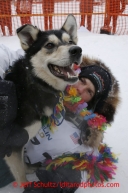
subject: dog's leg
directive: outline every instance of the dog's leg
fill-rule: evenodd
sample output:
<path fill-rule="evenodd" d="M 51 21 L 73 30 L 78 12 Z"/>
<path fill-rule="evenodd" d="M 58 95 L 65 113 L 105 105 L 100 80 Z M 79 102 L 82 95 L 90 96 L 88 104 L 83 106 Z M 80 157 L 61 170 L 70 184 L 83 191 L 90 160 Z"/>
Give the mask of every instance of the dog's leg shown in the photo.
<path fill-rule="evenodd" d="M 16 151 L 13 151 L 11 156 L 9 157 L 6 156 L 5 159 L 6 162 L 8 166 L 9 166 L 12 173 L 16 181 L 20 186 L 22 182 L 26 182 L 27 181 L 25 173 L 26 168 L 24 162 L 23 158 L 24 148 L 22 148 Z M 28 131 L 29 135 L 29 139 L 30 139 L 34 136 L 35 136 L 38 131 L 41 127 L 41 123 L 42 122 L 38 121 L 36 122 L 32 125 L 25 128 Z"/>
<path fill-rule="evenodd" d="M 25 173 L 24 163 L 23 158 L 23 149 L 19 149 L 18 151 L 13 151 L 11 156 L 9 157 L 6 156 L 5 159 L 6 162 L 8 166 L 9 166 L 12 173 L 16 181 L 20 186 L 21 184 L 22 183 L 27 181 Z"/>
<path fill-rule="evenodd" d="M 32 139 L 38 132 L 42 125 L 41 126 L 41 121 L 36 121 L 36 122 L 29 126 L 25 128 L 27 131 L 29 135 L 29 139 Z"/>

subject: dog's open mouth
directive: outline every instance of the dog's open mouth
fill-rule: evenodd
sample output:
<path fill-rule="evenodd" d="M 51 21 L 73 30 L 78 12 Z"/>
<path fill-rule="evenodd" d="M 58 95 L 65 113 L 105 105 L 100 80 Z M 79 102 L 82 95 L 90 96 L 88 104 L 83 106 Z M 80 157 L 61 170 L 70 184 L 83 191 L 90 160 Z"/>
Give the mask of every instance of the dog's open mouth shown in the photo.
<path fill-rule="evenodd" d="M 51 73 L 55 76 L 65 80 L 66 81 L 71 81 L 79 79 L 78 78 L 78 74 L 75 74 L 75 73 L 72 68 L 72 66 L 70 66 L 62 67 L 51 64 L 48 65 L 48 66 L 50 70 Z"/>

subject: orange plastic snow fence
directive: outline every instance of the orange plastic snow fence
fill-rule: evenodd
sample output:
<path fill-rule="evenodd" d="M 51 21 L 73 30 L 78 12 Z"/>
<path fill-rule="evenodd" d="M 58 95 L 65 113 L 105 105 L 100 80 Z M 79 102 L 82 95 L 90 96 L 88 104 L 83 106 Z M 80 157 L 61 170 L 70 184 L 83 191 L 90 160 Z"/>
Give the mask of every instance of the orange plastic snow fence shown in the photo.
<path fill-rule="evenodd" d="M 128 0 L 0 0 L 0 36 L 7 36 L 16 34 L 16 29 L 22 25 L 27 24 L 31 24 L 35 26 L 38 26 L 41 30 L 45 30 L 56 29 L 60 28 L 62 24 L 65 20 L 68 14 L 73 14 L 76 18 L 78 27 L 83 26 L 88 30 L 95 33 L 118 34 L 118 35 L 123 34 L 128 34 Z"/>

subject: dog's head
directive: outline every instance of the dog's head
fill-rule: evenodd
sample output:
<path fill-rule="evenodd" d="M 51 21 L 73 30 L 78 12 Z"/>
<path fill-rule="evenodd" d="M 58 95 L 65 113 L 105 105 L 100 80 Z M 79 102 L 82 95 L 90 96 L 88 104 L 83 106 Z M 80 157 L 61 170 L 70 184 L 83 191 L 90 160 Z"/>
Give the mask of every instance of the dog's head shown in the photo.
<path fill-rule="evenodd" d="M 69 15 L 66 20 L 65 22 L 60 30 L 56 30 L 42 31 L 38 29 L 38 28 L 31 25 L 25 25 L 16 30 L 21 43 L 22 48 L 26 51 L 26 56 L 30 59 L 34 75 L 43 80 L 53 87 L 58 90 L 64 90 L 67 84 L 74 84 L 78 79 L 78 75 L 76 75 L 72 69 L 73 64 L 80 64 L 82 59 L 82 50 L 80 47 L 76 46 L 77 42 L 77 26 L 75 17 L 73 15 Z"/>

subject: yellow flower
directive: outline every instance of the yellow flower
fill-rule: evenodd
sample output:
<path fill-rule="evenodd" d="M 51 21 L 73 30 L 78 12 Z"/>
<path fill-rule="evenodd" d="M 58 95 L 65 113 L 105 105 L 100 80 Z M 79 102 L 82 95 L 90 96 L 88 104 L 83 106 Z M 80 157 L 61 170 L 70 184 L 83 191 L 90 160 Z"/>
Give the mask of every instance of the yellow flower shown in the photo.
<path fill-rule="evenodd" d="M 77 92 L 76 88 L 70 87 L 69 94 L 71 96 L 75 96 L 73 97 L 77 96 Z"/>
<path fill-rule="evenodd" d="M 81 113 L 80 111 L 80 115 L 84 117 L 84 116 L 89 115 L 90 115 L 90 112 L 86 111 L 82 111 Z"/>

